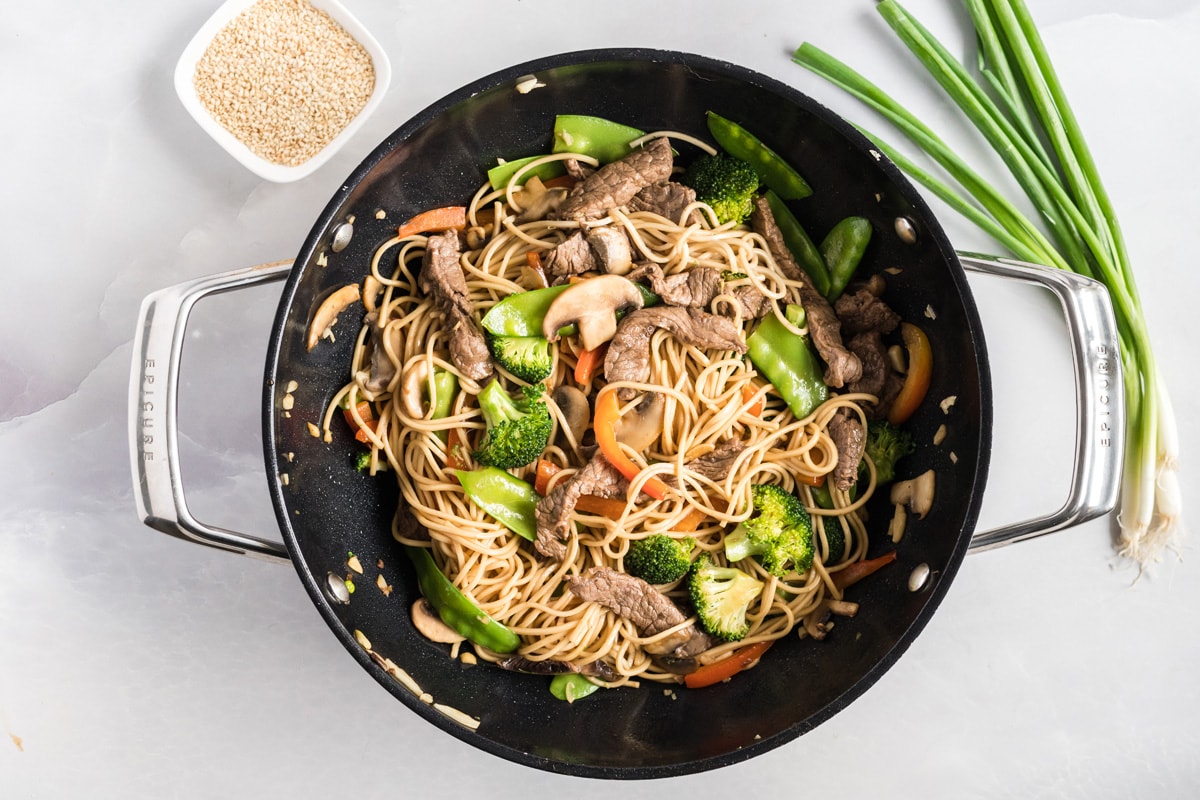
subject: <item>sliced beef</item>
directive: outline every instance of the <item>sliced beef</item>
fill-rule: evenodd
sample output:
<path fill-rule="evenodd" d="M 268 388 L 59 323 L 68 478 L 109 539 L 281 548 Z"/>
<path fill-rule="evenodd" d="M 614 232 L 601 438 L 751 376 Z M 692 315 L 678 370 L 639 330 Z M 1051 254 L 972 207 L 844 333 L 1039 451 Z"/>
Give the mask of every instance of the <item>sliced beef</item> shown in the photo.
<path fill-rule="evenodd" d="M 493 364 L 482 332 L 476 325 L 472 317 L 473 307 L 468 294 L 465 277 L 460 265 L 461 244 L 457 232 L 451 231 L 429 237 L 419 278 L 419 287 L 432 297 L 435 305 L 445 318 L 450 332 L 450 353 L 452 362 L 463 375 L 477 381 L 486 381 L 493 373 Z"/>
<path fill-rule="evenodd" d="M 604 566 L 595 566 L 582 575 L 567 578 L 569 590 L 582 600 L 598 603 L 633 623 L 642 636 L 649 637 L 684 623 L 688 617 L 666 596 L 646 581 Z M 689 657 L 712 646 L 710 638 L 692 623 L 681 630 L 644 649 L 653 654 L 670 654 L 677 657 Z"/>
<path fill-rule="evenodd" d="M 828 431 L 838 450 L 838 461 L 833 473 L 834 484 L 839 490 L 847 491 L 856 482 L 859 467 L 865 445 L 865 434 L 861 421 L 856 414 L 843 408 L 838 410 L 829 422 Z"/>
<path fill-rule="evenodd" d="M 874 331 L 880 334 L 886 334 L 895 330 L 901 321 L 900 315 L 895 312 L 878 296 L 869 289 L 864 287 L 844 294 L 837 299 L 834 309 L 841 324 L 842 334 L 850 338 L 857 334 Z"/>
<path fill-rule="evenodd" d="M 715 297 L 721 293 L 723 281 L 719 271 L 710 267 L 699 267 L 665 276 L 659 264 L 648 262 L 636 267 L 627 277 L 635 281 L 645 279 L 650 285 L 651 290 L 660 297 L 665 304 L 672 306 L 707 308 Z"/>
<path fill-rule="evenodd" d="M 535 506 L 536 532 L 535 549 L 544 556 L 560 562 L 566 553 L 566 542 L 571 532 L 571 516 L 580 497 L 590 495 L 608 498 L 624 498 L 629 482 L 598 452 L 589 462 L 573 476 L 559 484 Z"/>
<path fill-rule="evenodd" d="M 741 309 L 742 318 L 747 321 L 759 319 L 771 311 L 771 301 L 755 287 L 751 285 L 742 285 L 733 288 L 730 293 L 737 301 Z"/>
<path fill-rule="evenodd" d="M 604 216 L 610 209 L 625 205 L 645 187 L 664 181 L 670 176 L 674 158 L 667 138 L 659 138 L 650 142 L 621 159 L 603 166 L 573 187 L 557 212 L 559 218 L 584 222 Z"/>
<path fill-rule="evenodd" d="M 640 191 L 628 202 L 627 207 L 630 212 L 651 212 L 679 224 L 687 207 L 696 201 L 696 191 L 690 187 L 674 181 L 663 181 L 646 187 Z M 699 223 L 699 215 L 693 210 L 686 219 L 681 220 L 683 225 Z"/>
<path fill-rule="evenodd" d="M 434 299 L 435 306 L 448 318 L 456 311 L 469 316 L 473 309 L 468 293 L 465 276 L 460 265 L 461 245 L 457 232 L 451 231 L 433 236 L 428 238 L 419 280 L 419 288 Z"/>
<path fill-rule="evenodd" d="M 604 661 L 595 661 L 584 664 L 555 660 L 532 660 L 520 655 L 514 655 L 496 662 L 497 666 L 503 669 L 530 674 L 544 675 L 577 674 L 598 678 L 603 681 L 616 681 L 619 676 L 613 667 Z"/>
<path fill-rule="evenodd" d="M 631 270 L 633 249 L 624 228 L 612 226 L 601 226 L 588 231 L 586 238 L 594 256 L 599 272 L 625 275 Z"/>
<path fill-rule="evenodd" d="M 719 482 L 725 480 L 739 455 L 744 451 L 745 445 L 741 440 L 731 439 L 719 444 L 710 452 L 702 456 L 685 462 L 685 466 L 688 470 L 701 475 L 714 482 Z"/>
<path fill-rule="evenodd" d="M 841 334 L 841 325 L 831 305 L 816 289 L 811 280 L 795 261 L 787 247 L 766 199 L 761 197 L 755 201 L 755 208 L 751 216 L 751 227 L 765 239 L 772 256 L 788 279 L 799 282 L 799 299 L 806 312 L 808 328 L 812 342 L 827 366 L 824 376 L 825 383 L 832 388 L 839 388 L 859 378 L 862 367 L 855 355 L 844 347 Z"/>
<path fill-rule="evenodd" d="M 607 381 L 646 381 L 650 375 L 650 340 L 655 330 L 661 328 L 667 330 L 685 344 L 712 350 L 732 350 L 743 354 L 746 350 L 739 327 L 729 318 L 697 309 L 669 306 L 655 306 L 634 311 L 622 319 L 610 344 L 605 359 L 605 377 Z M 620 389 L 620 397 L 626 401 L 634 396 L 635 390 L 628 388 Z"/>
<path fill-rule="evenodd" d="M 598 269 L 597 263 L 591 247 L 582 231 L 576 231 L 546 254 L 543 260 L 543 269 L 547 276 L 551 285 L 558 285 L 566 282 L 573 276 Z"/>
<path fill-rule="evenodd" d="M 877 331 L 855 334 L 847 343 L 848 348 L 858 356 L 862 366 L 862 374 L 859 379 L 847 385 L 847 391 L 856 393 L 860 392 L 879 396 L 884 388 L 891 369 L 883 339 Z"/>
<path fill-rule="evenodd" d="M 450 321 L 450 351 L 451 361 L 463 375 L 479 383 L 487 382 L 492 376 L 494 368 L 484 335 L 471 317 L 455 312 Z"/>

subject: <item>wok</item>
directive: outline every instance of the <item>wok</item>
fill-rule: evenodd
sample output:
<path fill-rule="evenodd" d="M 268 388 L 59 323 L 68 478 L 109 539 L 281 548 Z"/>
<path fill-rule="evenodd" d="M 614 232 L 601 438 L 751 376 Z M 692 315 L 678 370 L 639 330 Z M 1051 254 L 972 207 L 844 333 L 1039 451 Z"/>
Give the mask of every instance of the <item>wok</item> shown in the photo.
<path fill-rule="evenodd" d="M 690 54 L 641 50 L 576 52 L 513 66 L 451 93 L 398 128 L 354 170 L 318 217 L 293 262 L 239 270 L 171 287 L 145 298 L 135 342 L 130 415 L 133 473 L 139 512 L 147 525 L 187 540 L 293 565 L 317 609 L 352 657 L 398 700 L 426 720 L 469 744 L 518 763 L 556 772 L 604 778 L 648 778 L 702 771 L 747 759 L 796 738 L 835 714 L 871 686 L 907 649 L 943 600 L 966 552 L 1045 533 L 1112 510 L 1118 487 L 1122 414 L 1117 340 L 1107 295 L 1099 284 L 1039 267 L 956 254 L 925 202 L 895 167 L 850 125 L 799 92 L 747 69 Z M 407 611 L 417 592 L 414 574 L 390 532 L 398 494 L 393 476 L 367 477 L 354 470 L 350 433 L 335 426 L 332 443 L 313 438 L 306 423 L 320 420 L 334 391 L 347 380 L 349 359 L 363 310 L 343 312 L 336 339 L 307 352 L 304 339 L 314 310 L 331 291 L 366 275 L 371 254 L 401 220 L 429 207 L 461 203 L 481 184 L 486 164 L 547 151 L 555 113 L 592 114 L 650 130 L 677 129 L 707 138 L 703 117 L 708 109 L 743 123 L 807 176 L 815 195 L 793 207 L 807 229 L 820 233 L 848 214 L 867 215 L 877 232 L 863 269 L 902 268 L 889 279 L 888 300 L 906 320 L 919 323 L 931 340 L 936 374 L 924 406 L 909 424 L 920 448 L 902 464 L 904 476 L 935 469 L 938 501 L 926 519 L 911 522 L 895 563 L 851 591 L 862 610 L 821 643 L 791 637 L 777 644 L 756 669 L 711 688 L 665 694 L 660 685 L 603 692 L 571 705 L 551 697 L 545 679 L 463 664 L 414 631 Z M 1060 297 L 1073 345 L 1078 400 L 1077 461 L 1070 497 L 1058 512 L 981 535 L 974 532 L 988 471 L 992 412 L 988 352 L 963 267 L 1040 283 Z M 267 350 L 263 400 L 264 467 L 284 544 L 206 525 L 189 513 L 178 469 L 175 396 L 183 334 L 190 307 L 206 294 L 286 277 Z M 347 552 L 369 567 L 381 559 L 390 597 L 369 586 L 346 599 Z M 882 529 L 889 510 L 883 497 L 875 508 L 872 556 L 893 547 Z M 955 396 L 950 434 L 939 447 L 929 443 L 945 416 L 938 401 Z M 523 94 L 514 87 L 529 74 L 545 85 Z M 910 587 L 910 577 L 928 569 L 929 579 Z M 915 242 L 896 233 L 898 224 L 915 232 Z"/>

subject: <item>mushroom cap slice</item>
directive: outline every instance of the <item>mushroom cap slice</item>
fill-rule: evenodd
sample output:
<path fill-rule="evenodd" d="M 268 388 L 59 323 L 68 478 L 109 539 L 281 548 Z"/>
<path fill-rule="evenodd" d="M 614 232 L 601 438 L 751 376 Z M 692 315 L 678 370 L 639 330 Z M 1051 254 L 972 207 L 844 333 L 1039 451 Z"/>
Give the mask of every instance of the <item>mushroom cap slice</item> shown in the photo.
<path fill-rule="evenodd" d="M 360 286 L 356 283 L 344 285 L 326 297 L 316 311 L 309 326 L 307 338 L 307 350 L 311 351 L 322 337 L 330 330 L 336 321 L 339 314 L 352 303 L 360 299 Z"/>
<path fill-rule="evenodd" d="M 587 430 L 591 415 L 590 406 L 586 395 L 576 387 L 566 384 L 562 384 L 555 389 L 552 396 L 554 402 L 562 413 L 576 446 L 580 444 Z"/>
<path fill-rule="evenodd" d="M 604 275 L 577 282 L 564 291 L 552 301 L 544 318 L 542 331 L 546 339 L 556 342 L 560 328 L 575 324 L 578 328 L 581 343 L 584 349 L 591 350 L 612 339 L 617 329 L 616 312 L 626 308 L 641 308 L 643 304 L 642 294 L 632 282 L 619 275 Z"/>
<path fill-rule="evenodd" d="M 666 405 L 664 395 L 654 392 L 646 395 L 630 412 L 622 416 L 616 426 L 615 433 L 617 440 L 640 452 L 645 451 L 662 435 Z"/>

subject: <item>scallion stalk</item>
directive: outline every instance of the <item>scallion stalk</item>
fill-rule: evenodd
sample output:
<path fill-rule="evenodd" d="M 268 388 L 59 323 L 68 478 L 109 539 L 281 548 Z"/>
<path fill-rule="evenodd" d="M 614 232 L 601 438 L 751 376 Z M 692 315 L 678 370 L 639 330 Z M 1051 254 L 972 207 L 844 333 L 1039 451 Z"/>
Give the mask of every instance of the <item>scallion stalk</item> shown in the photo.
<path fill-rule="evenodd" d="M 926 29 L 895 0 L 882 0 L 876 8 L 893 30 L 1000 157 L 1038 213 L 1047 234 L 949 148 L 933 131 L 868 79 L 810 43 L 800 46 L 793 60 L 873 107 L 945 171 L 957 186 L 941 180 L 876 137 L 866 133 L 895 164 L 1020 259 L 1074 271 L 1104 282 L 1112 299 L 1120 333 L 1127 415 L 1125 464 L 1120 514 L 1120 552 L 1142 566 L 1159 559 L 1182 531 L 1182 505 L 1177 472 L 1178 445 L 1173 408 L 1152 349 L 1126 247 L 1109 196 L 1035 24 L 1023 0 L 963 0 L 975 30 L 978 48 L 978 76 L 973 75 Z"/>

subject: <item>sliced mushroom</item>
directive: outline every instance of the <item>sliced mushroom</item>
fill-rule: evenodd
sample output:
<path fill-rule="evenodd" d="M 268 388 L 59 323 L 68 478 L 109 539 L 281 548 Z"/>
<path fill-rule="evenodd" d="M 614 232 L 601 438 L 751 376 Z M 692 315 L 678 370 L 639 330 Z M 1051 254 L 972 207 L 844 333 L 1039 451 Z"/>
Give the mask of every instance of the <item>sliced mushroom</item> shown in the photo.
<path fill-rule="evenodd" d="M 590 231 L 585 237 L 603 271 L 610 274 L 624 275 L 630 272 L 633 267 L 631 246 L 627 235 L 624 230 L 608 226 L 601 226 Z"/>
<path fill-rule="evenodd" d="M 522 189 L 516 193 L 515 198 L 522 208 L 517 220 L 518 224 L 543 219 L 552 211 L 556 209 L 566 196 L 567 190 L 563 188 L 547 188 L 537 176 L 531 176 L 525 183 Z"/>
<path fill-rule="evenodd" d="M 587 429 L 590 417 L 590 407 L 586 396 L 579 388 L 564 384 L 556 388 L 552 396 L 554 402 L 562 412 L 567 427 L 576 446 L 580 444 Z"/>
<path fill-rule="evenodd" d="M 425 598 L 420 598 L 411 606 L 411 617 L 416 630 L 431 641 L 439 643 L 452 644 L 462 641 L 466 638 L 445 624 L 435 610 Z"/>
<path fill-rule="evenodd" d="M 650 392 L 630 412 L 623 415 L 616 426 L 616 439 L 639 452 L 644 451 L 662 435 L 665 410 L 665 398 L 661 393 Z"/>
<path fill-rule="evenodd" d="M 409 416 L 415 419 L 423 418 L 425 414 L 425 388 L 430 376 L 428 361 L 420 360 L 404 373 L 401 385 L 401 395 L 404 409 Z"/>
<path fill-rule="evenodd" d="M 932 508 L 935 488 L 935 472 L 931 469 L 915 478 L 895 483 L 892 487 L 890 497 L 892 503 L 905 505 L 920 518 L 924 518 Z"/>
<path fill-rule="evenodd" d="M 359 287 L 356 283 L 346 285 L 333 292 L 321 303 L 313 317 L 309 327 L 307 339 L 307 350 L 311 351 L 317 343 L 335 323 L 339 314 L 352 303 L 358 301 L 361 295 Z"/>
<path fill-rule="evenodd" d="M 362 291 L 362 296 L 363 304 L 368 312 L 372 312 L 376 310 L 377 306 L 377 300 L 384 288 L 382 283 L 372 274 L 368 274 L 363 280 Z"/>
<path fill-rule="evenodd" d="M 643 304 L 642 294 L 632 282 L 618 275 L 603 275 L 577 282 L 565 290 L 553 300 L 548 309 L 543 322 L 543 334 L 549 341 L 557 341 L 559 329 L 572 324 L 577 324 L 581 343 L 584 349 L 591 350 L 612 339 L 617 329 L 616 312 L 628 308 L 640 309 Z"/>

